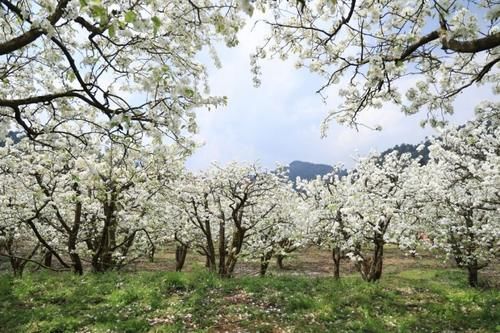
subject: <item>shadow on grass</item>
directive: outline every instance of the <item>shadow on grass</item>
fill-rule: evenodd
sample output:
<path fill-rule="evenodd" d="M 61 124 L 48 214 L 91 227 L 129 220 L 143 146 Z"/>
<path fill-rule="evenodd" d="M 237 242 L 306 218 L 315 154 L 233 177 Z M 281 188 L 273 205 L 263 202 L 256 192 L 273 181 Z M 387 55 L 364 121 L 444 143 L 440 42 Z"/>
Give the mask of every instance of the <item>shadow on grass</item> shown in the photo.
<path fill-rule="evenodd" d="M 98 332 L 220 332 L 224 331 L 273 332 L 289 331 L 300 332 L 432 332 L 454 331 L 494 332 L 500 319 L 498 290 L 477 290 L 467 287 L 464 275 L 460 271 L 426 270 L 410 270 L 405 272 L 386 274 L 379 283 L 366 283 L 356 276 L 348 276 L 339 281 L 333 279 L 284 276 L 272 277 L 246 277 L 222 280 L 207 272 L 175 273 L 147 272 L 127 274 L 113 272 L 102 274 L 88 274 L 81 277 L 68 274 L 30 274 L 19 280 L 0 275 L 0 332 L 75 332 L 83 328 Z"/>

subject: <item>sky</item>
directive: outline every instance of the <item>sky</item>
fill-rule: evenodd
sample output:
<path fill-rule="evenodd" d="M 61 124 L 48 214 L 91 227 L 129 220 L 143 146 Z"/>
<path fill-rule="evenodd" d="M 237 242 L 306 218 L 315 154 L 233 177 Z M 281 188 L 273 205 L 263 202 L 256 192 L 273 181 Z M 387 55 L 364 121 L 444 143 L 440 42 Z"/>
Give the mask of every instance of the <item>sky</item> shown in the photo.
<path fill-rule="evenodd" d="M 215 162 L 225 164 L 232 161 L 247 162 L 256 162 L 267 168 L 273 168 L 277 163 L 285 165 L 295 160 L 334 165 L 339 163 L 348 168 L 353 167 L 357 156 L 362 156 L 373 151 L 382 151 L 400 143 L 419 143 L 427 137 L 438 134 L 431 127 L 421 128 L 419 122 L 426 117 L 424 112 L 410 116 L 404 115 L 396 105 L 386 105 L 383 109 L 365 111 L 361 119 L 366 124 L 382 126 L 382 131 L 376 131 L 365 128 L 355 129 L 332 122 L 325 138 L 321 138 L 320 126 L 329 111 L 339 103 L 334 93 L 330 93 L 327 104 L 314 92 L 323 85 L 324 80 L 306 70 L 295 70 L 294 61 L 271 60 L 262 62 L 262 84 L 259 88 L 254 88 L 250 68 L 250 55 L 266 33 L 263 27 L 249 25 L 241 31 L 239 47 L 229 49 L 222 45 L 217 50 L 223 67 L 218 69 L 214 66 L 209 66 L 209 79 L 212 95 L 228 96 L 228 105 L 211 111 L 201 110 L 197 113 L 199 129 L 196 139 L 203 146 L 197 149 L 187 162 L 187 168 L 193 170 L 205 169 Z M 455 114 L 448 119 L 454 124 L 461 124 L 473 118 L 475 106 L 484 99 L 492 99 L 489 88 L 471 88 L 458 97 L 455 104 Z"/>

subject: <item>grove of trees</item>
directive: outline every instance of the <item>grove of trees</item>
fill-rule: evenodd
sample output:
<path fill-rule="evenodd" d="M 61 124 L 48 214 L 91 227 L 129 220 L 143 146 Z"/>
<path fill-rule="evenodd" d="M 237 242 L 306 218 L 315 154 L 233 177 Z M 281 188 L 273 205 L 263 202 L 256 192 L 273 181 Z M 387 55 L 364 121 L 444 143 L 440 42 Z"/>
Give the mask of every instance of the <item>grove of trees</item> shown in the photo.
<path fill-rule="evenodd" d="M 477 106 L 475 119 L 458 128 L 445 126 L 442 115 L 453 112 L 454 98 L 468 87 L 479 84 L 498 92 L 500 81 L 498 71 L 500 37 L 498 4 L 492 1 L 420 1 L 412 4 L 401 0 L 357 1 L 317 0 L 313 1 L 223 0 L 152 1 L 63 0 L 21 1 L 0 0 L 0 133 L 4 144 L 0 149 L 0 255 L 9 259 L 14 274 L 20 276 L 29 262 L 50 270 L 69 270 L 81 275 L 86 269 L 99 272 L 119 269 L 140 257 L 153 257 L 164 245 L 176 244 L 176 268 L 181 271 L 192 250 L 205 256 L 207 268 L 223 277 L 232 277 L 240 260 L 259 259 L 261 276 L 274 256 L 280 260 L 290 252 L 315 244 L 332 250 L 335 277 L 340 278 L 340 260 L 352 259 L 364 280 L 376 281 L 382 277 L 384 248 L 389 243 L 411 253 L 419 246 L 437 250 L 468 272 L 470 286 L 478 286 L 478 271 L 498 258 L 500 227 L 500 103 L 488 100 Z M 202 51 L 210 55 L 215 65 L 220 65 L 216 50 L 223 43 L 228 47 L 238 47 L 238 32 L 252 15 L 261 15 L 270 32 L 251 58 L 251 68 L 259 84 L 261 58 L 294 56 L 298 67 L 307 67 L 327 80 L 317 92 L 328 95 L 331 86 L 339 85 L 340 104 L 325 119 L 358 126 L 359 113 L 394 102 L 408 115 L 424 110 L 431 125 L 442 128 L 440 136 L 430 141 L 428 163 L 421 163 L 407 153 L 363 156 L 347 175 L 334 172 L 322 178 L 290 184 L 285 169 L 266 170 L 257 165 L 235 163 L 194 174 L 185 170 L 184 163 L 195 147 L 190 135 L 196 132 L 196 110 L 221 106 L 227 99 L 211 95 Z M 6 133 L 19 131 L 16 143 Z"/>
<path fill-rule="evenodd" d="M 485 107 L 476 119 L 458 128 L 451 127 L 430 142 L 430 161 L 423 166 L 408 153 L 393 152 L 383 156 L 375 154 L 362 158 L 348 175 L 339 176 L 336 171 L 309 181 L 297 179 L 296 189 L 286 175 L 286 169 L 266 170 L 256 165 L 232 163 L 226 166 L 215 165 L 207 171 L 194 174 L 183 170 L 181 151 L 161 145 L 152 145 L 139 151 L 129 150 L 122 144 L 100 141 L 79 150 L 68 140 L 68 151 L 54 151 L 25 137 L 15 144 L 9 138 L 0 152 L 1 187 L 0 201 L 2 208 L 0 215 L 0 255 L 10 258 L 13 273 L 20 276 L 28 260 L 48 269 L 70 270 L 81 275 L 85 268 L 98 272 L 118 269 L 140 257 L 154 258 L 155 252 L 167 244 L 176 244 L 176 269 L 181 271 L 190 250 L 205 256 L 207 268 L 223 277 L 231 277 L 239 260 L 260 260 L 260 274 L 264 276 L 271 258 L 285 256 L 292 251 L 314 245 L 331 249 L 335 276 L 340 279 L 340 260 L 348 258 L 354 262 L 363 279 L 374 282 L 382 277 L 385 245 L 392 244 L 411 254 L 417 247 L 434 249 L 468 271 L 471 286 L 478 286 L 478 271 L 498 258 L 500 229 L 500 110 L 492 104 Z"/>

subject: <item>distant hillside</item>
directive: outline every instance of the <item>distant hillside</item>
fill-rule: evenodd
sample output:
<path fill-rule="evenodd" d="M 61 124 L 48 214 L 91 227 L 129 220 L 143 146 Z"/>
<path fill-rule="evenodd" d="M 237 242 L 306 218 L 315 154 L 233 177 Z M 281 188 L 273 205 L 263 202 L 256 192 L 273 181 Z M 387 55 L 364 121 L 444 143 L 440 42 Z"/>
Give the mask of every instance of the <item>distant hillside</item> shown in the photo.
<path fill-rule="evenodd" d="M 422 165 L 426 165 L 429 160 L 429 151 L 430 141 L 426 140 L 425 142 L 417 144 L 400 144 L 388 149 L 381 153 L 382 157 L 394 151 L 398 151 L 398 155 L 405 153 L 410 153 L 414 159 L 419 156 L 423 156 L 419 163 Z M 422 144 L 424 147 L 422 151 L 417 151 L 417 147 Z"/>
<path fill-rule="evenodd" d="M 295 181 L 297 177 L 304 179 L 310 180 L 315 179 L 318 175 L 322 176 L 333 171 L 333 167 L 329 165 L 321 164 L 317 164 L 308 162 L 298 161 L 292 161 L 289 166 L 289 180 Z"/>
<path fill-rule="evenodd" d="M 289 179 L 294 182 L 298 176 L 302 179 L 310 180 L 315 179 L 318 175 L 322 176 L 333 171 L 333 167 L 325 164 L 318 164 L 300 161 L 292 161 L 289 166 Z M 405 143 L 394 146 L 382 152 L 380 156 L 384 156 L 396 150 L 399 154 L 410 153 L 413 159 L 419 156 L 423 156 L 419 164 L 423 165 L 427 164 L 429 160 L 429 151 L 430 141 L 426 140 L 425 142 L 417 144 L 407 144 Z M 340 172 L 339 176 L 343 176 L 347 175 L 347 170 L 345 169 Z M 424 145 L 423 151 L 418 152 L 417 148 L 420 144 Z"/>
<path fill-rule="evenodd" d="M 14 143 L 18 143 L 20 140 L 20 136 L 22 135 L 18 132 L 10 131 L 7 133 L 7 137 L 11 139 Z M 5 139 L 1 138 L 3 139 L 0 139 L 0 147 L 3 147 L 5 144 Z"/>

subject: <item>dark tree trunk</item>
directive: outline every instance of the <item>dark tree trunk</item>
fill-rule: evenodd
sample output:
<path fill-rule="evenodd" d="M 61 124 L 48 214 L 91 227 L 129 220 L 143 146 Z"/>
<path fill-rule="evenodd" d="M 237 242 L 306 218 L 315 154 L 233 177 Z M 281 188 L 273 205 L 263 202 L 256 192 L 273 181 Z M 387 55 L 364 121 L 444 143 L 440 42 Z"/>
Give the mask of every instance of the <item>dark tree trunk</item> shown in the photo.
<path fill-rule="evenodd" d="M 23 274 L 24 269 L 23 260 L 19 258 L 17 258 L 11 257 L 10 259 L 11 267 L 13 272 L 13 276 L 16 278 L 21 278 Z"/>
<path fill-rule="evenodd" d="M 341 255 L 341 249 L 337 247 L 332 250 L 332 257 L 334 265 L 333 267 L 334 269 L 334 278 L 336 279 L 340 279 L 340 264 L 342 256 Z"/>
<path fill-rule="evenodd" d="M 223 219 L 219 224 L 219 268 L 218 272 L 219 276 L 226 276 L 227 274 L 225 263 L 226 259 L 226 249 L 225 228 L 225 222 Z"/>
<path fill-rule="evenodd" d="M 81 260 L 78 254 L 73 252 L 70 255 L 72 261 L 73 267 L 73 272 L 76 274 L 83 275 L 83 268 Z"/>
<path fill-rule="evenodd" d="M 108 230 L 107 242 L 105 246 L 105 249 L 101 258 L 102 266 L 103 270 L 105 271 L 112 270 L 114 267 L 115 263 L 113 257 L 113 250 L 111 250 L 115 247 L 116 243 L 116 222 L 113 218 L 113 222 Z"/>
<path fill-rule="evenodd" d="M 273 254 L 273 251 L 271 251 L 266 253 L 261 256 L 260 271 L 260 275 L 261 277 L 265 276 L 266 273 L 271 259 Z"/>
<path fill-rule="evenodd" d="M 283 259 L 284 261 L 285 256 L 280 254 L 276 256 L 276 263 L 279 269 L 284 270 L 285 268 L 283 263 Z"/>
<path fill-rule="evenodd" d="M 473 214 L 471 210 L 469 210 L 465 217 L 466 224 L 467 228 L 467 234 L 470 245 L 465 247 L 467 257 L 475 256 L 473 255 L 476 250 L 475 241 L 476 243 L 474 231 L 472 233 L 472 228 L 474 227 L 473 218 L 472 219 Z M 468 272 L 468 282 L 471 287 L 476 288 L 479 286 L 478 279 L 478 272 L 481 267 L 479 267 L 477 259 L 471 261 L 473 262 L 469 262 L 467 266 Z"/>
<path fill-rule="evenodd" d="M 357 265 L 362 277 L 365 281 L 372 282 L 378 281 L 382 277 L 383 259 L 383 249 L 384 245 L 383 236 L 377 234 L 374 239 L 374 246 L 373 251 L 371 257 L 365 258 L 362 262 Z"/>
<path fill-rule="evenodd" d="M 115 216 L 116 212 L 116 201 L 117 193 L 115 188 L 111 188 L 111 197 L 109 201 L 104 202 L 103 206 L 105 218 L 104 225 L 96 252 L 92 259 L 92 263 L 93 271 L 98 272 L 104 272 L 113 269 L 115 265 L 113 257 L 113 250 L 116 245 L 116 237 L 117 221 Z"/>
<path fill-rule="evenodd" d="M 210 223 L 208 219 L 205 222 L 205 228 L 207 243 L 207 265 L 208 269 L 212 272 L 214 272 L 217 270 L 216 259 L 216 255 L 214 243 L 211 233 Z"/>
<path fill-rule="evenodd" d="M 52 267 L 52 253 L 48 251 L 49 252 L 45 252 L 43 256 L 43 262 L 44 266 L 48 267 Z"/>
<path fill-rule="evenodd" d="M 69 235 L 68 244 L 68 250 L 72 263 L 74 273 L 81 275 L 83 274 L 83 269 L 81 260 L 78 253 L 76 253 L 76 248 L 78 235 L 81 222 L 82 206 L 82 202 L 78 201 L 75 206 L 75 211 L 73 223 L 73 226 Z M 77 184 L 75 184 L 74 189 L 79 193 Z"/>
<path fill-rule="evenodd" d="M 154 245 L 153 246 L 152 244 L 151 249 L 149 253 L 149 260 L 152 264 L 154 262 L 155 254 L 156 249 Z"/>
<path fill-rule="evenodd" d="M 217 267 L 216 260 L 215 252 L 213 252 L 206 256 L 206 266 L 211 272 L 215 272 L 217 271 Z"/>
<path fill-rule="evenodd" d="M 206 268 L 210 268 L 210 259 L 208 254 L 205 254 L 205 266 Z"/>
<path fill-rule="evenodd" d="M 230 252 L 227 258 L 226 263 L 225 274 L 221 277 L 232 277 L 238 258 L 238 256 L 241 251 L 245 234 L 245 229 L 238 229 L 234 232 L 232 241 L 230 247 Z"/>
<path fill-rule="evenodd" d="M 16 256 L 13 250 L 14 242 L 14 238 L 8 238 L 5 243 L 4 246 L 7 252 L 10 257 L 10 262 L 14 277 L 18 278 L 22 277 L 26 264 L 27 265 L 29 259 L 31 259 L 35 254 L 38 251 L 39 245 L 36 245 L 29 256 L 27 258 L 28 260 Z"/>
<path fill-rule="evenodd" d="M 95 272 L 101 272 L 104 270 L 102 270 L 100 262 L 99 257 L 98 255 L 93 255 L 91 261 L 92 271 Z"/>
<path fill-rule="evenodd" d="M 479 286 L 478 281 L 478 271 L 477 265 L 471 265 L 467 267 L 468 271 L 468 281 L 470 286 L 474 288 L 476 288 Z"/>
<path fill-rule="evenodd" d="M 259 272 L 261 277 L 264 277 L 266 274 L 269 264 L 269 262 L 264 259 L 264 255 L 261 259 L 260 268 L 260 272 Z"/>
<path fill-rule="evenodd" d="M 177 245 L 176 250 L 176 271 L 178 272 L 182 271 L 185 261 L 188 249 L 188 248 L 186 245 L 182 244 L 181 245 Z"/>

